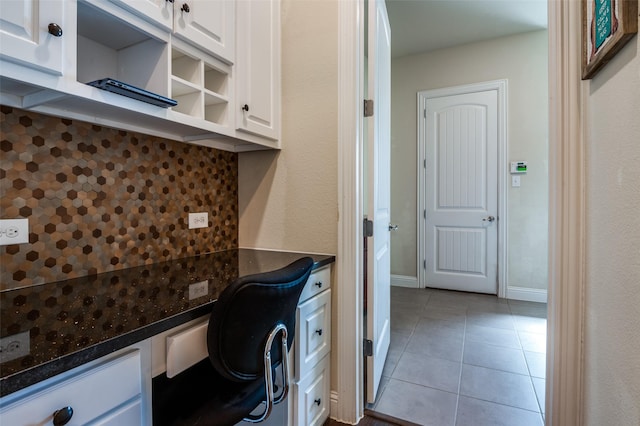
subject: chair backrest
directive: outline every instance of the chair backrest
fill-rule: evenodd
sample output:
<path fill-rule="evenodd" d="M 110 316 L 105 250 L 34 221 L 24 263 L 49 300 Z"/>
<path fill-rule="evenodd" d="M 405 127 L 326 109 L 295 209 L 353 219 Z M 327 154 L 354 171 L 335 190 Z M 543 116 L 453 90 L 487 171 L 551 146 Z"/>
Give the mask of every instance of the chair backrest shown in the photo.
<path fill-rule="evenodd" d="M 227 379 L 238 382 L 251 381 L 264 377 L 264 348 L 269 332 L 279 323 L 285 324 L 288 332 L 288 345 L 290 349 L 295 333 L 296 309 L 300 295 L 309 276 L 314 262 L 310 257 L 304 257 L 279 270 L 239 278 L 222 292 L 218 300 L 214 303 L 209 323 L 207 341 L 210 360 L 217 372 Z M 272 349 L 272 362 L 275 367 L 281 362 L 282 356 L 279 339 L 275 339 Z"/>

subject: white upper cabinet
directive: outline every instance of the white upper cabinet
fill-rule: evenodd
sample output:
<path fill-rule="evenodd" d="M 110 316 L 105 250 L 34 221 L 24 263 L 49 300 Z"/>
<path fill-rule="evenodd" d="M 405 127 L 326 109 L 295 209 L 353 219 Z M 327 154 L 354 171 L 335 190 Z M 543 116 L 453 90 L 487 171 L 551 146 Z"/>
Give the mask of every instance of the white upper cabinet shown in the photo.
<path fill-rule="evenodd" d="M 201 49 L 231 63 L 234 63 L 235 43 L 235 3 L 231 0 L 174 0 L 174 24 L 173 29 L 175 35 L 195 45 Z"/>
<path fill-rule="evenodd" d="M 65 0 L 0 0 L 0 35 L 1 55 L 3 59 L 34 66 L 39 69 L 57 75 L 61 75 L 63 71 L 63 55 L 64 37 L 76 37 L 73 33 L 65 34 Z"/>
<path fill-rule="evenodd" d="M 236 73 L 236 97 L 237 101 L 236 122 L 237 129 L 275 140 L 280 138 L 281 71 L 280 66 L 280 0 L 265 1 L 261 0 L 237 0 L 237 32 Z"/>
<path fill-rule="evenodd" d="M 281 147 L 280 140 L 280 0 L 0 0 L 0 94 L 3 104 L 47 114 L 63 114 L 67 118 L 104 123 L 126 130 L 134 130 L 185 142 L 237 152 Z M 88 83 L 105 78 L 116 79 L 153 93 L 177 100 L 177 106 L 165 108 L 134 98 L 99 89 Z M 59 26 L 63 35 L 56 32 Z"/>
<path fill-rule="evenodd" d="M 164 28 L 169 30 L 173 30 L 173 18 L 174 0 L 110 0 L 113 2 L 139 15 L 145 16 L 150 19 L 155 23 Z"/>

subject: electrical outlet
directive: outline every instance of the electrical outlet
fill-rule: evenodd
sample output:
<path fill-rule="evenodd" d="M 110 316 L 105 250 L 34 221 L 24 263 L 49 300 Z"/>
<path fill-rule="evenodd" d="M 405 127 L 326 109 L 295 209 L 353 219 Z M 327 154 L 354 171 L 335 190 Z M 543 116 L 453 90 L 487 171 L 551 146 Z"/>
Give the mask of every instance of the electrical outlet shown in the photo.
<path fill-rule="evenodd" d="M 208 294 L 208 281 L 203 281 L 189 285 L 189 300 L 191 300 L 204 296 Z"/>
<path fill-rule="evenodd" d="M 0 245 L 7 245 L 27 243 L 29 242 L 29 235 L 28 237 L 29 230 L 28 219 L 0 219 Z"/>
<path fill-rule="evenodd" d="M 0 339 L 0 362 L 4 363 L 11 360 L 26 356 L 30 353 L 30 334 L 28 330 L 24 332 L 4 337 Z"/>
<path fill-rule="evenodd" d="M 208 212 L 203 212 L 201 213 L 189 213 L 188 220 L 189 229 L 199 228 L 203 228 L 208 227 Z"/>

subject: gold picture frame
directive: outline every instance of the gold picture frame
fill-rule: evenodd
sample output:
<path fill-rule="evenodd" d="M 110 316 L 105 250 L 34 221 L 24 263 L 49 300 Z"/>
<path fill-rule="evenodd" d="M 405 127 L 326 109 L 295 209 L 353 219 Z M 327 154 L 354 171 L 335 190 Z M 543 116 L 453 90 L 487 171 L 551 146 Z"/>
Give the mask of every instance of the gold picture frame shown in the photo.
<path fill-rule="evenodd" d="M 615 55 L 638 31 L 638 0 L 582 0 L 582 19 L 583 23 L 582 36 L 582 80 L 593 78 L 602 67 L 612 59 Z"/>

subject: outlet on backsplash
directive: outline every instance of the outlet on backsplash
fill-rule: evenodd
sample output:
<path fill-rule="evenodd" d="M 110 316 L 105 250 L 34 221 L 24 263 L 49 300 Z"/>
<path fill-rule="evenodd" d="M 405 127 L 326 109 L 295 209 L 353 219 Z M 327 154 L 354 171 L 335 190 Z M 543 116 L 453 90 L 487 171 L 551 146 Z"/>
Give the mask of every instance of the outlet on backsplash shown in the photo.
<path fill-rule="evenodd" d="M 0 245 L 6 245 L 28 243 L 29 239 L 28 235 L 29 231 L 28 219 L 0 219 Z"/>
<path fill-rule="evenodd" d="M 5 362 L 28 355 L 30 352 L 30 334 L 28 330 L 20 333 L 4 337 L 0 339 L 0 362 L 4 363 Z"/>
<path fill-rule="evenodd" d="M 200 213 L 189 213 L 188 220 L 189 229 L 199 228 L 203 228 L 208 227 L 208 212 L 202 212 Z"/>

